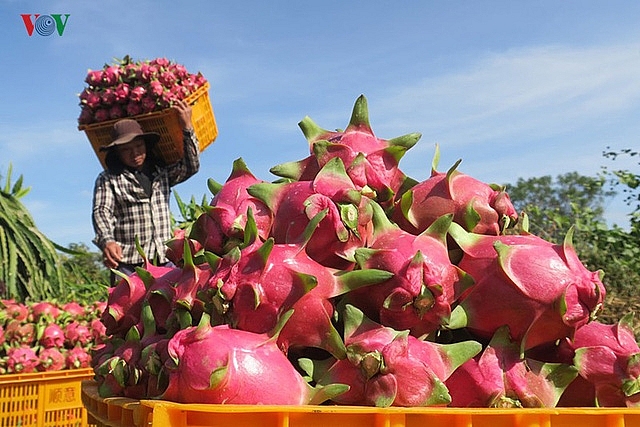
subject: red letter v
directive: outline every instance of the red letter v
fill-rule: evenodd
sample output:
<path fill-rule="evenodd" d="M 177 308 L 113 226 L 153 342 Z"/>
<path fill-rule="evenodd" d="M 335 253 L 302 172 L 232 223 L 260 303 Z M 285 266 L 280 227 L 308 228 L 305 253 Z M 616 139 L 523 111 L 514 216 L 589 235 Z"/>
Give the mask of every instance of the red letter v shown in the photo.
<path fill-rule="evenodd" d="M 32 35 L 34 28 L 34 24 L 31 19 L 31 14 L 21 14 L 22 19 L 23 19 L 26 30 L 29 36 L 33 36 Z M 35 14 L 33 19 L 37 19 L 39 16 L 39 14 Z"/>

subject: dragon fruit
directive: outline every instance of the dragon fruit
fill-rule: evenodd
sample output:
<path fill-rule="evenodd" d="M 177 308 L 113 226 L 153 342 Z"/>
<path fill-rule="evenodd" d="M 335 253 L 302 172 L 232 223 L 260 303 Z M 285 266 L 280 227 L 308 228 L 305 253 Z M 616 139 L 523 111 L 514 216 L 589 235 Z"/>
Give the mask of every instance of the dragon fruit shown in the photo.
<path fill-rule="evenodd" d="M 56 371 L 64 369 L 66 366 L 66 360 L 65 355 L 61 352 L 59 348 L 55 347 L 49 347 L 51 348 L 46 348 L 39 352 L 38 356 L 39 360 L 39 364 L 37 366 L 37 371 Z"/>
<path fill-rule="evenodd" d="M 446 345 L 420 340 L 404 332 L 385 327 L 370 320 L 357 308 L 347 305 L 345 309 L 345 342 L 347 350 L 347 357 L 337 361 L 324 372 L 314 372 L 319 384 L 343 383 L 349 385 L 349 390 L 332 398 L 333 403 L 385 407 L 390 406 L 443 406 L 450 403 L 450 396 L 444 382 L 456 368 L 480 352 L 482 346 L 474 341 L 469 341 Z"/>
<path fill-rule="evenodd" d="M 7 352 L 7 358 L 6 365 L 9 373 L 28 373 L 35 372 L 39 363 L 39 359 L 34 349 L 26 345 L 22 345 L 15 347 L 11 347 Z"/>
<path fill-rule="evenodd" d="M 255 233 L 255 227 L 249 227 L 254 233 L 247 234 L 249 245 L 241 250 L 237 263 L 233 268 L 222 268 L 224 279 L 214 274 L 215 281 L 220 283 L 218 295 L 231 305 L 228 316 L 229 323 L 237 328 L 257 333 L 265 333 L 274 328 L 283 314 L 292 308 L 295 310 L 279 335 L 278 344 L 285 352 L 291 347 L 314 347 L 324 349 L 335 355 L 343 355 L 344 345 L 332 323 L 334 308 L 331 299 L 355 289 L 387 279 L 392 274 L 378 270 L 353 271 L 338 275 L 339 271 L 325 267 L 310 257 L 305 250 L 307 243 L 316 231 L 317 224 L 321 223 L 327 212 L 323 211 L 314 217 L 302 233 L 299 243 L 275 244 L 272 237 L 263 243 Z"/>
<path fill-rule="evenodd" d="M 268 237 L 272 222 L 272 213 L 265 203 L 247 192 L 248 187 L 263 181 L 257 179 L 249 170 L 242 158 L 234 160 L 232 171 L 224 184 L 220 185 L 210 180 L 209 187 L 215 195 L 204 215 L 200 215 L 196 220 L 191 231 L 190 237 L 200 242 L 205 249 L 222 256 L 230 247 L 244 240 L 244 232 L 248 219 L 247 215 L 250 209 L 259 234 L 263 241 Z"/>
<path fill-rule="evenodd" d="M 91 340 L 92 336 L 91 332 L 88 326 L 83 322 L 75 320 L 65 325 L 64 335 L 66 342 L 68 346 L 73 347 L 77 345 L 84 346 L 88 344 Z"/>
<path fill-rule="evenodd" d="M 60 348 L 64 347 L 66 338 L 65 337 L 65 333 L 60 325 L 53 323 L 46 326 L 43 331 L 41 338 L 40 337 L 39 343 L 45 348 L 59 347 Z"/>
<path fill-rule="evenodd" d="M 255 184 L 248 188 L 249 193 L 265 202 L 273 213 L 273 222 L 270 236 L 274 238 L 276 243 L 294 243 L 300 241 L 300 237 L 313 218 L 324 209 L 328 211 L 307 243 L 305 249 L 309 256 L 323 265 L 332 268 L 347 269 L 352 266 L 354 249 L 364 246 L 370 233 L 371 211 L 367 203 L 368 199 L 363 197 L 346 173 L 343 162 L 339 157 L 328 161 L 316 175 L 313 181 L 302 181 L 279 183 L 267 183 Z"/>
<path fill-rule="evenodd" d="M 208 319 L 205 315 L 198 326 L 190 327 L 177 332 L 168 343 L 168 351 L 171 358 L 168 368 L 168 386 L 161 398 L 179 402 L 204 403 L 293 405 L 321 403 L 335 394 L 344 391 L 344 386 L 333 386 L 321 388 L 312 388 L 289 361 L 277 346 L 275 335 L 259 334 L 230 328 L 226 325 L 211 326 Z"/>
<path fill-rule="evenodd" d="M 401 228 L 414 234 L 418 234 L 423 231 L 439 217 L 448 214 L 454 214 L 454 221 L 462 226 L 468 231 L 479 234 L 500 235 L 502 230 L 515 223 L 519 217 L 504 188 L 494 185 L 489 185 L 458 171 L 459 161 L 445 173 L 436 170 L 440 152 L 436 149 L 430 177 L 414 186 L 403 194 L 395 203 L 391 217 Z"/>
<path fill-rule="evenodd" d="M 4 334 L 7 342 L 11 344 L 20 345 L 32 345 L 36 340 L 37 331 L 35 323 L 25 323 L 24 321 L 13 319 L 6 324 L 4 330 Z"/>
<path fill-rule="evenodd" d="M 475 285 L 455 309 L 451 328 L 466 327 L 482 338 L 490 339 L 500 326 L 507 325 L 514 340 L 521 342 L 524 350 L 573 335 L 575 329 L 594 319 L 604 300 L 605 290 L 600 278 L 601 272 L 590 272 L 580 261 L 571 243 L 572 231 L 568 233 L 562 245 L 557 245 L 531 234 L 492 236 L 469 233 L 456 223 L 452 223 L 449 232 L 464 252 L 458 266 L 476 280 Z"/>
<path fill-rule="evenodd" d="M 592 398 L 591 404 L 606 407 L 640 407 L 640 350 L 631 325 L 633 314 L 628 314 L 616 323 L 612 325 L 594 321 L 577 329 L 572 339 L 566 338 L 561 344 L 561 349 L 573 355 L 573 361 L 580 375 L 587 383 L 581 392 Z"/>
<path fill-rule="evenodd" d="M 512 341 L 509 335 L 508 327 L 501 327 L 496 332 L 488 345 L 481 354 L 461 365 L 445 382 L 452 396 L 451 406 L 456 407 L 555 407 L 566 388 L 577 376 L 577 369 L 569 364 L 555 363 L 545 363 L 529 358 L 521 358 L 519 342 Z"/>
<path fill-rule="evenodd" d="M 473 283 L 466 274 L 450 262 L 446 244 L 447 229 L 451 223 L 451 215 L 442 217 L 420 235 L 413 235 L 399 228 L 388 220 L 380 206 L 372 202 L 374 206 L 374 219 L 375 231 L 368 247 L 356 250 L 356 259 L 360 268 L 364 270 L 374 268 L 384 270 L 394 274 L 388 281 L 372 286 L 356 290 L 345 296 L 345 300 L 363 310 L 368 317 L 385 325 L 400 330 L 408 329 L 416 337 L 434 332 L 449 321 L 451 307 L 457 299 Z"/>
<path fill-rule="evenodd" d="M 37 321 L 44 317 L 49 321 L 55 321 L 61 312 L 60 308 L 54 304 L 50 302 L 39 302 L 31 305 L 31 312 L 34 321 L 38 322 Z"/>
<path fill-rule="evenodd" d="M 82 305 L 75 301 L 71 301 L 62 305 L 62 311 L 75 318 L 79 318 L 83 317 L 86 313 L 86 308 Z"/>
<path fill-rule="evenodd" d="M 90 368 L 91 364 L 91 357 L 89 353 L 82 347 L 76 346 L 66 352 L 65 358 L 65 362 L 68 369 Z"/>
<path fill-rule="evenodd" d="M 111 335 L 127 330 L 138 322 L 138 316 L 142 302 L 147 290 L 144 282 L 137 273 L 127 276 L 123 276 L 117 284 L 113 287 L 109 288 L 108 305 L 107 309 L 103 312 L 101 318 L 106 327 L 106 334 Z"/>
<path fill-rule="evenodd" d="M 390 206 L 395 196 L 401 192 L 403 188 L 414 184 L 399 168 L 399 162 L 406 152 L 417 143 L 421 136 L 418 132 L 387 140 L 376 137 L 370 126 L 367 100 L 362 94 L 355 102 L 349 124 L 344 131 L 329 131 L 321 128 L 307 116 L 299 124 L 309 144 L 311 156 L 299 161 L 282 164 L 270 169 L 275 175 L 296 180 L 313 180 L 315 176 L 331 159 L 340 158 L 344 165 L 349 176 L 358 189 L 370 194 L 372 198 L 385 207 Z"/>

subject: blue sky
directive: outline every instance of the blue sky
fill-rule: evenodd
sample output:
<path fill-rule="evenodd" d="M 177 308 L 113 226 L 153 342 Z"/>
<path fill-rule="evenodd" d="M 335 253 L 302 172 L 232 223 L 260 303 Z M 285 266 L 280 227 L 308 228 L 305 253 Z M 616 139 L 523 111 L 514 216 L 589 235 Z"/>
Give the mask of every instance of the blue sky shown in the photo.
<path fill-rule="evenodd" d="M 78 94 L 84 87 L 85 72 L 128 54 L 136 59 L 168 58 L 185 65 L 190 72 L 202 72 L 211 84 L 210 95 L 220 135 L 201 155 L 201 169 L 196 176 L 174 188 L 183 199 L 207 195 L 206 179 L 227 180 L 234 159 L 242 157 L 255 175 L 267 181 L 276 178 L 267 171 L 273 165 L 306 157 L 309 147 L 296 123 L 308 115 L 323 128 L 345 128 L 355 100 L 362 93 L 368 98 L 371 126 L 378 137 L 389 138 L 413 132 L 422 132 L 422 139 L 402 158 L 400 169 L 417 180 L 427 178 L 436 142 L 441 147 L 440 169 L 445 170 L 461 158 L 460 170 L 485 182 L 508 183 L 523 178 L 576 172 L 594 176 L 604 164 L 628 169 L 637 165 L 622 158 L 613 163 L 601 157 L 604 148 L 639 148 L 640 125 L 640 3 L 629 1 L 364 1 L 163 1 L 0 0 L 0 100 L 0 175 L 5 176 L 9 163 L 33 190 L 23 199 L 40 229 L 57 244 L 84 243 L 93 248 L 90 215 L 93 183 L 101 167 L 85 135 L 77 130 Z M 19 14 L 70 14 L 63 35 L 29 36 Z M 608 206 L 607 220 L 624 226 L 629 209 L 618 201 Z"/>

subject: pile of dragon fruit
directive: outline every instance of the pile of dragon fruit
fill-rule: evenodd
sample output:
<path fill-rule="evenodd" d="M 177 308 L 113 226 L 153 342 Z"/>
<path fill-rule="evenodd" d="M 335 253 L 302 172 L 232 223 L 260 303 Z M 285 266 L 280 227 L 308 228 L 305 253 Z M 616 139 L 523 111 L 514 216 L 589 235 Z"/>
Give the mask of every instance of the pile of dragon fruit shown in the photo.
<path fill-rule="evenodd" d="M 309 156 L 270 168 L 277 178 L 270 182 L 255 177 L 240 157 L 224 184 L 208 180 L 214 197 L 196 221 L 167 244 L 174 267 L 158 267 L 149 262 L 111 289 L 103 319 L 109 339 L 94 355 L 93 363 L 100 396 L 161 399 L 186 403 L 296 405 L 319 404 L 371 406 L 530 407 L 634 406 L 640 399 L 640 350 L 626 316 L 613 326 L 595 319 L 606 298 L 601 273 L 587 270 L 573 248 L 571 231 L 562 244 L 554 244 L 528 232 L 527 217 L 515 210 L 505 189 L 484 183 L 459 171 L 459 161 L 446 171 L 439 171 L 437 146 L 430 176 L 419 183 L 402 172 L 398 163 L 422 135 L 413 133 L 387 140 L 375 137 L 370 125 L 366 97 L 357 98 L 346 130 L 328 131 L 307 117 L 298 123 L 309 144 Z"/>
<path fill-rule="evenodd" d="M 106 337 L 106 329 L 99 317 L 107 305 L 100 302 L 90 305 L 83 305 L 76 302 L 61 304 L 53 302 L 42 302 L 26 303 L 3 299 L 0 303 L 0 374 L 17 374 L 85 368 L 91 368 L 91 353 L 94 347 L 103 343 Z"/>

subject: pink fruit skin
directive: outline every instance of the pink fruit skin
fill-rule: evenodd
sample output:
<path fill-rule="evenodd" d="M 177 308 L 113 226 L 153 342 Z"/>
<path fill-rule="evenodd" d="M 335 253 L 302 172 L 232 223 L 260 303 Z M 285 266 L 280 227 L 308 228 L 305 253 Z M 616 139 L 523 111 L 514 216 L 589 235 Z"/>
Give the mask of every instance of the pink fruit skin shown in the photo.
<path fill-rule="evenodd" d="M 570 244 L 559 245 L 550 243 L 534 235 L 519 235 L 489 236 L 467 233 L 454 223 L 450 230 L 465 254 L 457 265 L 475 279 L 475 285 L 460 305 L 466 313 L 468 328 L 488 340 L 502 325 L 507 324 L 515 341 L 523 341 L 523 348 L 527 349 L 573 335 L 575 329 L 589 322 L 602 305 L 605 295 L 605 290 L 598 273 L 586 269 Z"/>
<path fill-rule="evenodd" d="M 440 216 L 448 214 L 454 214 L 454 221 L 469 231 L 479 234 L 499 235 L 503 225 L 503 215 L 515 222 L 518 216 L 507 193 L 501 190 L 496 190 L 487 184 L 469 176 L 456 171 L 449 176 L 445 173 L 433 171 L 431 177 L 411 188 L 400 200 L 396 200 L 391 218 L 403 229 L 414 234 L 418 234 L 422 232 Z M 410 194 L 413 198 L 409 207 L 405 205 Z M 471 207 L 475 212 L 477 219 L 468 213 Z"/>
<path fill-rule="evenodd" d="M 41 351 L 38 356 L 40 360 L 38 367 L 37 366 L 38 371 L 56 371 L 64 369 L 66 367 L 66 363 L 64 354 L 57 348 L 52 347 L 50 348 L 46 348 Z"/>
<path fill-rule="evenodd" d="M 40 344 L 46 348 L 57 347 L 64 348 L 65 340 L 65 336 L 64 332 L 61 327 L 57 324 L 50 324 L 45 327 L 43 334 L 40 340 Z"/>
<path fill-rule="evenodd" d="M 280 316 L 290 309 L 309 289 L 309 283 L 305 281 L 305 275 L 315 276 L 317 280 L 327 280 L 325 268 L 309 258 L 299 245 L 291 244 L 273 244 L 273 240 L 268 240 L 264 245 L 259 241 L 243 250 L 239 263 L 230 273 L 221 288 L 221 292 L 232 305 L 231 316 L 232 324 L 237 328 L 256 333 L 265 333 L 275 327 Z M 267 257 L 261 251 L 272 245 Z"/>
<path fill-rule="evenodd" d="M 579 391 L 581 395 L 588 392 L 584 399 L 591 397 L 591 405 L 597 402 L 598 406 L 615 407 L 633 407 L 640 406 L 640 390 L 632 385 L 639 383 L 640 373 L 640 365 L 637 360 L 640 355 L 640 348 L 637 343 L 633 330 L 625 318 L 612 325 L 594 321 L 577 329 L 572 339 L 565 339 L 561 344 L 561 348 L 567 352 L 574 355 L 574 362 L 579 371 L 580 377 L 585 381 L 584 389 Z"/>
<path fill-rule="evenodd" d="M 135 273 L 127 278 L 123 278 L 113 287 L 109 288 L 108 304 L 107 308 L 102 314 L 101 318 L 106 327 L 106 333 L 109 335 L 128 331 L 133 325 L 137 324 L 143 298 L 146 293 L 146 289 L 144 281 Z"/>
<path fill-rule="evenodd" d="M 187 403 L 297 405 L 305 404 L 309 400 L 308 385 L 273 341 L 266 335 L 231 329 L 226 324 L 214 327 L 207 326 L 192 327 L 181 330 L 175 334 L 168 344 L 169 355 L 178 362 L 169 369 L 169 386 L 161 397 L 163 399 Z M 211 376 L 217 369 L 219 374 L 212 385 Z"/>
<path fill-rule="evenodd" d="M 17 347 L 11 347 L 7 352 L 7 367 L 9 373 L 28 373 L 35 372 L 39 363 L 39 359 L 35 352 L 31 347 L 25 346 L 21 346 Z"/>
<path fill-rule="evenodd" d="M 395 195 L 398 194 L 406 178 L 405 174 L 398 168 L 400 159 L 420 138 L 420 134 L 411 134 L 389 140 L 378 138 L 370 127 L 367 100 L 361 95 L 355 102 L 349 124 L 344 131 L 328 131 L 317 126 L 308 116 L 298 123 L 309 143 L 311 156 L 298 162 L 300 168 L 297 179 L 313 179 L 316 173 L 334 158 L 341 158 L 346 170 L 358 190 L 365 190 L 373 193 L 372 198 L 385 207 L 389 207 Z"/>
<path fill-rule="evenodd" d="M 377 268 L 394 273 L 393 277 L 383 283 L 353 291 L 347 297 L 349 302 L 359 307 L 371 318 L 383 324 L 399 330 L 409 329 L 416 336 L 428 334 L 438 329 L 448 318 L 451 312 L 451 306 L 458 297 L 457 288 L 461 280 L 461 274 L 449 260 L 446 245 L 434 238 L 426 235 L 416 236 L 398 229 L 374 240 L 369 249 L 373 250 L 372 255 L 363 263 L 362 268 Z"/>
<path fill-rule="evenodd" d="M 361 323 L 354 325 L 347 321 L 350 326 L 345 326 L 345 343 L 347 347 L 347 357 L 334 363 L 319 382 L 348 384 L 349 390 L 333 398 L 334 403 L 350 405 L 381 406 L 443 406 L 449 403 L 449 396 L 443 382 L 461 365 L 481 350 L 480 344 L 475 342 L 459 343 L 456 362 L 451 359 L 439 344 L 420 340 L 404 332 L 400 332 L 364 318 Z M 348 307 L 351 314 L 359 312 Z"/>

